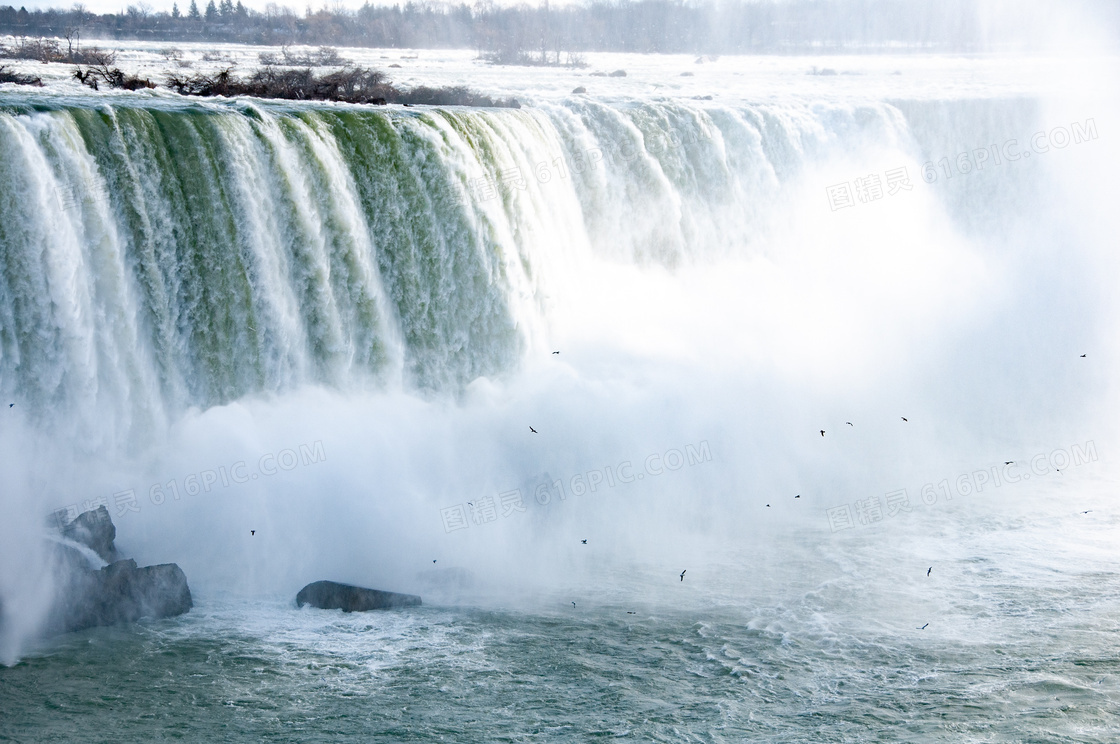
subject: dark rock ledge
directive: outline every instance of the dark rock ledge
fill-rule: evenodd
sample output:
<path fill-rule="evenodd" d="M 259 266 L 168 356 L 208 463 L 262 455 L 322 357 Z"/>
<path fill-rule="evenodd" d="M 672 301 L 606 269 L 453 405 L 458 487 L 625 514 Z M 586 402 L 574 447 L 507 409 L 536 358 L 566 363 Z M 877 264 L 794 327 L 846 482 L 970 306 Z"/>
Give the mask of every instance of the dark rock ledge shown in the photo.
<path fill-rule="evenodd" d="M 296 606 L 308 605 L 322 609 L 340 609 L 346 612 L 377 610 L 422 605 L 420 596 L 369 589 L 330 581 L 318 581 L 307 585 L 296 596 Z"/>
<path fill-rule="evenodd" d="M 139 567 L 133 559 L 121 559 L 114 544 L 116 531 L 107 509 L 103 506 L 95 510 L 83 513 L 71 522 L 61 525 L 60 532 L 63 540 L 55 545 L 57 586 L 53 605 L 48 618 L 47 629 L 48 633 L 64 633 L 93 627 L 135 622 L 143 617 L 164 618 L 186 613 L 192 608 L 193 602 L 185 575 L 177 564 L 167 564 Z M 90 557 L 72 543 L 88 548 L 108 564 L 98 569 L 91 565 Z"/>

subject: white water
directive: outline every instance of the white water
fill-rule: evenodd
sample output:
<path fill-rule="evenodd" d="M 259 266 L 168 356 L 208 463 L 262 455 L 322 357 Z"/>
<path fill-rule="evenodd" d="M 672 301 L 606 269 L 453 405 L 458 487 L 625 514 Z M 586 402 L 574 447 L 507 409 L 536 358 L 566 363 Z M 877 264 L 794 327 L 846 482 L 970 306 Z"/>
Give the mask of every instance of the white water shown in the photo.
<path fill-rule="evenodd" d="M 486 80 L 487 91 L 523 95 L 522 111 L 450 112 L 376 110 L 363 121 L 390 122 L 399 138 L 367 136 L 356 160 L 326 122 L 348 107 L 176 102 L 165 96 L 89 96 L 59 84 L 44 94 L 4 89 L 0 136 L 5 283 L 0 294 L 0 390 L 12 400 L 0 439 L 6 466 L 0 597 L 19 610 L 4 642 L 5 661 L 18 657 L 43 610 L 35 533 L 49 510 L 104 497 L 118 525 L 118 545 L 142 564 L 178 561 L 201 601 L 218 596 L 286 598 L 309 580 L 327 578 L 421 592 L 420 570 L 466 566 L 480 582 L 459 601 L 508 609 L 611 587 L 692 611 L 714 596 L 746 612 L 767 596 L 722 585 L 714 567 L 764 565 L 772 599 L 797 575 L 775 557 L 819 544 L 801 575 L 817 580 L 878 561 L 951 559 L 976 523 L 1055 519 L 1050 569 L 1086 562 L 1105 570 L 1112 558 L 1086 530 L 1113 530 L 1115 371 L 1115 94 L 1096 67 L 1058 96 L 1044 63 L 855 57 L 837 62 L 863 75 L 808 77 L 804 60 L 720 60 L 703 81 L 679 77 L 680 60 L 603 59 L 632 72 L 623 82 L 580 76 L 575 83 L 614 86 L 583 98 L 562 95 L 574 78 Z M 824 510 L 905 487 L 916 505 L 922 485 L 1091 440 L 1100 460 L 1031 483 L 833 534 Z M 588 472 L 707 442 L 712 460 L 540 507 L 531 500 L 536 484 Z M 921 164 L 1093 119 L 1099 137 L 928 185 Z M 913 190 L 833 212 L 824 188 L 905 165 Z M 440 510 L 521 487 L 527 510 L 447 533 Z M 474 179 L 521 167 L 527 187 L 457 205 Z M 319 442 L 326 459 L 269 474 L 259 459 Z M 452 83 L 475 72 L 451 53 L 434 62 Z M 872 600 L 857 603 L 850 622 L 883 623 Z M 685 567 L 702 588 L 680 600 L 674 577 Z M 158 160 L 172 126 L 182 126 L 176 158 Z M 118 512 L 114 494 L 134 490 L 139 510 Z M 1093 528 L 1062 515 L 1077 505 L 1097 515 Z M 187 476 L 210 472 L 210 490 L 190 494 Z M 1001 560 L 1021 559 L 1032 547 L 1007 540 Z M 905 586 L 900 603 L 920 601 L 921 586 Z M 248 482 L 223 484 L 241 460 Z M 549 182 L 534 178 L 536 164 L 549 163 Z"/>

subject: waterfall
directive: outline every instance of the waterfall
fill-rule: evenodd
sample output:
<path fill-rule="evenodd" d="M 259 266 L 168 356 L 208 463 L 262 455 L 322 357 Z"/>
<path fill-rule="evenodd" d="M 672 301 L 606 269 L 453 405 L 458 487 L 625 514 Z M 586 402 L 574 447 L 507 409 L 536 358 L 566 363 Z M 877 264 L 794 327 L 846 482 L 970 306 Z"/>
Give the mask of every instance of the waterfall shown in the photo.
<path fill-rule="evenodd" d="M 1005 130 L 1033 114 L 1022 102 L 971 104 L 764 105 L 736 108 L 652 102 L 624 106 L 578 101 L 518 110 L 397 110 L 234 101 L 219 103 L 67 103 L 0 110 L 0 391 L 37 415 L 65 418 L 79 435 L 119 442 L 156 432 L 189 406 L 206 407 L 312 382 L 342 389 L 392 387 L 451 392 L 479 377 L 508 375 L 527 351 L 547 346 L 552 300 L 582 279 L 591 260 L 665 266 L 752 255 L 776 229 L 799 177 L 826 159 L 876 148 L 915 154 L 934 145 L 919 125 L 971 112 L 970 121 L 1002 122 Z"/>

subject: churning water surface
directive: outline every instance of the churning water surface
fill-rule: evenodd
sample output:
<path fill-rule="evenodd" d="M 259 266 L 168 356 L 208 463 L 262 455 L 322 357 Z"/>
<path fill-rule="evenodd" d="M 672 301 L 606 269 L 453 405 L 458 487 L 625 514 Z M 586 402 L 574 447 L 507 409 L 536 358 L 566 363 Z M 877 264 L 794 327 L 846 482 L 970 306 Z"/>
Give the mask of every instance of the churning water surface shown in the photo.
<path fill-rule="evenodd" d="M 1107 742 L 1120 740 L 1115 488 L 1116 113 L 1106 58 L 1069 73 L 1053 60 L 896 57 L 686 59 L 592 54 L 593 69 L 628 68 L 627 78 L 481 67 L 464 53 L 427 53 L 401 76 L 520 96 L 522 110 L 406 109 L 232 101 L 185 102 L 167 94 L 91 94 L 61 79 L 41 91 L 0 90 L 0 390 L 9 402 L 0 432 L 5 471 L 1 533 L 0 741 L 426 741 Z M 187 616 L 42 640 L 44 515 L 107 504 L 125 555 L 183 566 L 196 600 Z M 422 594 L 422 608 L 350 615 L 294 607 L 294 592 L 317 578 Z M 142 67 L 159 57 L 139 43 L 121 58 Z"/>

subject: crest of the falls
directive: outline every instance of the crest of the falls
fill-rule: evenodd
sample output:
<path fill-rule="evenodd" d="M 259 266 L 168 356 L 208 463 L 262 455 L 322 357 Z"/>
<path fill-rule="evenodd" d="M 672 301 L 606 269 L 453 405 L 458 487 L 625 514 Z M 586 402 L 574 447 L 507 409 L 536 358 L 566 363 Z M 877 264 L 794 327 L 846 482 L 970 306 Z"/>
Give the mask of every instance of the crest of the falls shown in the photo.
<path fill-rule="evenodd" d="M 0 261 L 0 386 L 31 411 L 65 417 L 78 432 L 126 439 L 162 426 L 180 410 L 310 383 L 340 387 L 395 386 L 452 391 L 478 377 L 507 374 L 528 349 L 546 346 L 552 303 L 587 272 L 589 259 L 673 266 L 752 251 L 780 213 L 784 188 L 807 167 L 835 148 L 911 147 L 907 123 L 896 106 L 703 108 L 674 103 L 615 105 L 579 101 L 516 111 L 452 110 L 395 111 L 341 106 L 279 106 L 253 103 L 62 106 L 5 109 L 0 115 Z"/>

